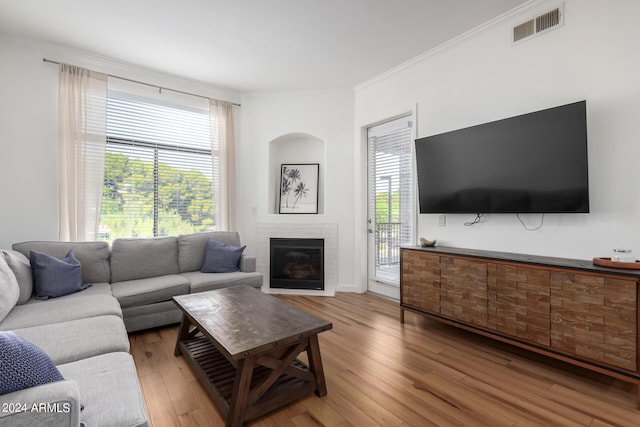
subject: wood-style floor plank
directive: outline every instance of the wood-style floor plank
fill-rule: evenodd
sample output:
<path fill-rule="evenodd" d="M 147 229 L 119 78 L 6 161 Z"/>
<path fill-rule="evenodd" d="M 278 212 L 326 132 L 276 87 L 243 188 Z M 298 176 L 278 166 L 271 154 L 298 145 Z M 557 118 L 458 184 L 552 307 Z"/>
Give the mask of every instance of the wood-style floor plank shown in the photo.
<path fill-rule="evenodd" d="M 405 313 L 405 324 L 400 324 L 398 303 L 375 295 L 341 293 L 335 297 L 279 296 L 282 300 L 332 322 L 334 328 L 319 335 L 328 394 L 321 398 L 311 395 L 248 424 L 255 427 L 448 426 L 625 426 L 640 426 L 640 413 L 636 408 L 636 389 L 633 385 L 436 322 L 414 313 Z M 131 352 L 135 360 L 149 418 L 153 426 L 217 427 L 226 425 L 206 392 L 182 358 L 173 356 L 178 326 L 172 326 L 130 334 Z"/>

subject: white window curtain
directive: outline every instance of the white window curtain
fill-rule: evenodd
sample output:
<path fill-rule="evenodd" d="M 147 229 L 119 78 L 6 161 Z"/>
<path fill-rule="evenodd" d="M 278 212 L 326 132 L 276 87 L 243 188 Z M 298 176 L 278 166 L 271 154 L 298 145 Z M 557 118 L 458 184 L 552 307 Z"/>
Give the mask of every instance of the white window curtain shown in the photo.
<path fill-rule="evenodd" d="M 233 105 L 227 101 L 210 100 L 211 137 L 213 170 L 214 180 L 213 180 L 217 226 L 217 230 L 235 230 L 235 140 L 233 120 Z"/>
<path fill-rule="evenodd" d="M 59 195 L 59 240 L 64 241 L 96 241 L 101 206 L 104 171 L 106 136 L 106 119 L 107 75 L 66 64 L 60 64 L 59 73 Z"/>

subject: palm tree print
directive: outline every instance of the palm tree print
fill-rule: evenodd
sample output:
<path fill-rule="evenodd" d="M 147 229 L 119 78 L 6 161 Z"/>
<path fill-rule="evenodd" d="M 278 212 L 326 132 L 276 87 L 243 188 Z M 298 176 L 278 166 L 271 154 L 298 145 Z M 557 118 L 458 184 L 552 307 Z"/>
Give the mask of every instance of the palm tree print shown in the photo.
<path fill-rule="evenodd" d="M 299 200 L 299 199 L 303 197 L 306 198 L 308 193 L 308 190 L 304 182 L 300 182 L 294 191 L 296 196 L 295 200 L 294 201 L 293 208 L 295 208 L 295 206 Z"/>
<path fill-rule="evenodd" d="M 287 168 L 283 166 L 283 173 L 281 194 L 285 196 L 285 203 L 287 208 L 289 208 L 289 195 L 296 182 L 301 179 L 300 169 L 291 169 L 287 170 Z M 295 202 L 297 202 L 298 198 L 295 199 L 293 207 L 295 207 Z"/>
<path fill-rule="evenodd" d="M 279 209 L 278 213 L 317 213 L 318 171 L 319 164 L 281 164 L 281 177 Z"/>
<path fill-rule="evenodd" d="M 283 170 L 281 196 L 286 196 L 285 199 L 286 206 L 288 209 L 288 198 L 292 185 L 292 183 L 288 177 L 286 173 L 286 166 Z"/>

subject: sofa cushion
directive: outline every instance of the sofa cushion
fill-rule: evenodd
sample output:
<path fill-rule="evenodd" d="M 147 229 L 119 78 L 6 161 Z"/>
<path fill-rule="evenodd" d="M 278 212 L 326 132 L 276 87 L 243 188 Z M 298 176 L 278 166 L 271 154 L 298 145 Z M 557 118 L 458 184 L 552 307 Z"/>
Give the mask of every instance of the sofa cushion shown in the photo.
<path fill-rule="evenodd" d="M 243 272 L 256 272 L 256 258 L 254 257 L 250 257 L 243 255 L 240 260 L 239 265 L 240 271 Z"/>
<path fill-rule="evenodd" d="M 20 252 L 12 250 L 2 250 L 0 253 L 15 275 L 20 291 L 19 299 L 17 303 L 18 305 L 26 303 L 31 297 L 33 293 L 33 285 L 31 268 L 29 259 L 25 255 Z"/>
<path fill-rule="evenodd" d="M 90 287 L 85 289 L 81 292 L 78 292 L 55 298 L 55 300 L 62 300 L 80 297 L 101 295 L 112 296 L 111 287 L 110 283 L 95 283 Z M 45 300 L 32 298 L 26 302 L 25 305 L 34 304 L 40 304 L 47 303 L 51 299 Z"/>
<path fill-rule="evenodd" d="M 4 320 L 0 322 L 0 330 L 12 330 L 88 318 L 105 315 L 114 315 L 122 318 L 122 311 L 118 302 L 114 297 L 107 295 L 93 295 L 91 296 L 77 296 L 72 298 L 64 297 L 41 302 L 41 303 L 30 303 L 16 306 L 12 311 Z"/>
<path fill-rule="evenodd" d="M 123 320 L 128 333 L 135 331 L 173 324 L 180 323 L 183 313 L 178 307 L 173 300 L 162 302 L 123 308 Z"/>
<path fill-rule="evenodd" d="M 228 245 L 239 247 L 241 243 L 238 232 L 222 231 L 214 231 L 216 232 L 197 233 L 185 235 L 181 235 L 177 237 L 178 243 L 178 249 L 180 272 L 199 271 L 201 268 L 204 260 L 207 243 L 209 238 Z"/>
<path fill-rule="evenodd" d="M 29 388 L 45 384 L 64 380 L 64 378 L 51 360 L 44 352 L 35 345 L 18 336 L 14 332 L 0 332 L 0 395 L 2 395 Z"/>
<path fill-rule="evenodd" d="M 64 258 L 61 259 L 34 251 L 30 251 L 30 260 L 32 271 L 33 281 L 36 297 L 38 299 L 47 299 L 62 296 L 81 291 L 92 285 L 83 282 L 80 262 L 74 256 L 73 249 L 71 249 Z"/>
<path fill-rule="evenodd" d="M 144 409 L 144 404 L 134 362 L 130 354 L 123 352 L 116 352 L 101 355 L 65 364 L 59 365 L 58 368 L 64 377 L 77 383 L 84 408 L 81 414 L 81 421 L 88 426 L 149 426 Z"/>
<path fill-rule="evenodd" d="M 80 426 L 80 399 L 78 387 L 76 381 L 57 381 L 0 396 L 0 407 L 6 409 L 18 403 L 25 408 L 29 408 L 28 411 L 0 411 L 0 426 L 7 427 L 58 426 Z M 48 404 L 55 405 L 54 410 L 29 410 L 33 408 L 38 408 Z"/>
<path fill-rule="evenodd" d="M 118 301 L 122 308 L 137 306 L 170 300 L 173 296 L 185 294 L 189 294 L 189 282 L 185 277 L 178 275 L 166 275 L 166 276 L 132 280 L 122 282 L 112 283 L 112 291 L 113 295 Z"/>
<path fill-rule="evenodd" d="M 161 276 L 179 273 L 178 260 L 178 245 L 176 237 L 167 237 L 165 238 L 130 239 L 115 239 L 112 244 L 111 259 L 111 283 Z"/>
<path fill-rule="evenodd" d="M 15 334 L 36 345 L 46 353 L 56 365 L 70 362 L 112 352 L 122 351 L 128 352 L 130 347 L 128 338 L 123 321 L 119 316 L 109 315 L 71 321 L 14 330 Z"/>
<path fill-rule="evenodd" d="M 20 290 L 15 275 L 2 256 L 0 258 L 0 321 L 2 321 L 16 305 L 20 295 Z"/>
<path fill-rule="evenodd" d="M 209 239 L 206 248 L 205 257 L 200 271 L 204 273 L 227 273 L 239 271 L 239 261 L 246 246 L 237 247 L 224 244 L 212 239 Z"/>
<path fill-rule="evenodd" d="M 261 273 L 254 272 L 252 273 L 237 272 L 231 273 L 218 273 L 214 274 L 197 272 L 187 272 L 181 274 L 188 279 L 191 285 L 191 293 L 201 292 L 211 290 L 219 289 L 232 286 L 245 285 L 257 288 L 261 288 L 263 281 L 263 277 Z"/>
<path fill-rule="evenodd" d="M 107 242 L 66 242 L 44 241 L 31 241 L 13 244 L 12 248 L 22 253 L 28 257 L 31 249 L 58 258 L 62 258 L 67 254 L 70 249 L 74 249 L 74 255 L 80 262 L 82 266 L 82 272 L 83 282 L 90 283 L 110 283 L 109 246 Z"/>

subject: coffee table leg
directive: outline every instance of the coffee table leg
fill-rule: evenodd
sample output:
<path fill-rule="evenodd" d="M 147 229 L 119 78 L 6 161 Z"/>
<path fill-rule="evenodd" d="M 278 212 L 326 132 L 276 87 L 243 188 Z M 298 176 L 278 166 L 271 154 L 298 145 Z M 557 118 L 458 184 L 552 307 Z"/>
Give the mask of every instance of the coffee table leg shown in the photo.
<path fill-rule="evenodd" d="M 189 330 L 191 323 L 187 316 L 183 315 L 181 321 L 179 331 L 176 342 L 176 346 L 174 352 L 174 356 L 180 356 L 181 354 L 180 345 L 181 341 L 185 340 L 189 334 Z"/>
<path fill-rule="evenodd" d="M 309 337 L 308 357 L 309 361 L 309 367 L 315 378 L 317 387 L 315 391 L 316 395 L 321 397 L 327 394 L 327 390 L 326 385 L 322 363 L 318 339 L 318 335 L 313 335 Z"/>
<path fill-rule="evenodd" d="M 234 386 L 228 414 L 226 424 L 227 427 L 240 427 L 243 425 L 244 417 L 246 411 L 254 365 L 254 357 L 249 357 L 239 361 L 234 382 Z"/>

